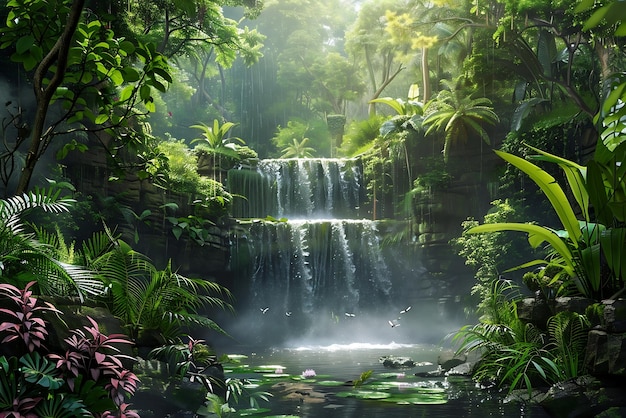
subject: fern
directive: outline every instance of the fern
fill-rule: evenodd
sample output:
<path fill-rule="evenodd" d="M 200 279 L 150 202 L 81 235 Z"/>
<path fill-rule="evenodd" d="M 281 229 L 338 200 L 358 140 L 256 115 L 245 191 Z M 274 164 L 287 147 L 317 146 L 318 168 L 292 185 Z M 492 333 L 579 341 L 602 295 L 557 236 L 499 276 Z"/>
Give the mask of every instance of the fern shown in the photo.
<path fill-rule="evenodd" d="M 548 333 L 554 344 L 554 351 L 563 368 L 565 375 L 569 378 L 577 377 L 583 363 L 587 342 L 589 327 L 590 327 L 588 319 L 583 315 L 573 312 L 563 311 L 553 316 L 547 321 Z"/>

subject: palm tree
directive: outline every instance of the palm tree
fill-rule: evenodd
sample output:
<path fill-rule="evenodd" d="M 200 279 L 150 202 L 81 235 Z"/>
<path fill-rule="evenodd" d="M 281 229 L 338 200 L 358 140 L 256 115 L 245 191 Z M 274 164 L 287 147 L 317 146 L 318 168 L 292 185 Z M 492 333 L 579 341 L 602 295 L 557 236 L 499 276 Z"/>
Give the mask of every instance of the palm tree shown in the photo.
<path fill-rule="evenodd" d="M 229 137 L 228 133 L 236 124 L 230 122 L 226 122 L 220 125 L 218 119 L 214 119 L 212 128 L 203 123 L 190 126 L 200 130 L 202 133 L 202 138 L 196 138 L 191 141 L 192 144 L 199 142 L 202 144 L 201 150 L 212 156 L 213 177 L 215 178 L 217 167 L 216 162 L 220 163 L 222 155 L 236 160 L 240 159 L 237 149 L 236 141 L 242 145 L 246 143 L 241 139 L 237 137 Z M 221 175 L 219 179 L 221 183 Z"/>
<path fill-rule="evenodd" d="M 315 152 L 314 148 L 306 146 L 309 141 L 309 138 L 303 138 L 302 141 L 299 141 L 294 137 L 291 144 L 282 150 L 281 158 L 307 158 L 312 157 Z"/>
<path fill-rule="evenodd" d="M 490 144 L 489 136 L 483 126 L 485 124 L 495 125 L 500 120 L 491 106 L 491 101 L 486 98 L 473 99 L 469 96 L 461 96 L 460 92 L 456 87 L 456 81 L 442 80 L 445 89 L 439 92 L 436 98 L 426 105 L 423 124 L 427 129 L 426 134 L 436 131 L 444 132 L 444 145 L 443 152 L 445 161 L 447 161 L 452 144 L 456 142 L 466 142 L 472 135 L 477 135 L 488 144 Z"/>

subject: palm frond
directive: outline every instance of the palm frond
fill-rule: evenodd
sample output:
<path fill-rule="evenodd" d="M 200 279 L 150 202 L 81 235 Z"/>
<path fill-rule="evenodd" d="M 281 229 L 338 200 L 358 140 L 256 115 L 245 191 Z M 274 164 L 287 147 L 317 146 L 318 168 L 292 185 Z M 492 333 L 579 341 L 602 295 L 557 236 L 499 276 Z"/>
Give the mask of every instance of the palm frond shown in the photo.
<path fill-rule="evenodd" d="M 46 211 L 56 213 L 68 211 L 74 200 L 69 198 L 60 197 L 61 190 L 52 188 L 50 189 L 43 189 L 37 188 L 30 192 L 14 196 L 4 200 L 0 200 L 0 224 L 17 227 L 19 226 L 18 218 L 28 210 L 39 207 Z"/>

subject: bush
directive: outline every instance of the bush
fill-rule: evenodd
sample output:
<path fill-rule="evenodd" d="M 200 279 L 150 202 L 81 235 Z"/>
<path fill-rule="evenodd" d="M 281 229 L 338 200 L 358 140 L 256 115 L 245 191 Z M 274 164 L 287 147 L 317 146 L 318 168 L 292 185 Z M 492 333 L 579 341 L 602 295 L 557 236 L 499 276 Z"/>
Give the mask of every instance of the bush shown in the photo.
<path fill-rule="evenodd" d="M 138 417 L 136 413 L 127 410 L 126 398 L 135 394 L 139 379 L 121 364 L 125 357 L 119 353 L 118 344 L 131 344 L 126 336 L 119 334 L 105 335 L 100 332 L 96 321 L 87 316 L 89 324 L 80 329 L 71 330 L 69 337 L 65 339 L 66 351 L 53 353 L 47 342 L 48 333 L 46 315 L 61 314 L 52 304 L 39 301 L 30 288 L 36 283 L 30 281 L 23 290 L 6 283 L 0 284 L 1 317 L 0 336 L 2 343 L 0 347 L 0 410 L 10 412 L 15 416 L 62 416 L 73 417 L 112 416 L 111 410 L 117 411 L 115 416 Z"/>

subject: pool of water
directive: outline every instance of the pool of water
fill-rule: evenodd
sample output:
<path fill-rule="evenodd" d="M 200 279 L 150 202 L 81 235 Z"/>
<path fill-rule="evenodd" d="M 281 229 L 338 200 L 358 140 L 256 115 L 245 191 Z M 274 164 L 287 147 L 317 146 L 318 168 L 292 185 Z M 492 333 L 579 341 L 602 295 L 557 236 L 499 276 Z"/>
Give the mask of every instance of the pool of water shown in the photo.
<path fill-rule="evenodd" d="M 298 345 L 260 350 L 232 347 L 230 353 L 245 355 L 240 366 L 227 371 L 227 377 L 240 377 L 259 385 L 256 390 L 273 393 L 269 403 L 262 402 L 260 406 L 272 409 L 263 416 L 290 416 L 315 418 L 398 417 L 525 417 L 540 418 L 549 416 L 541 407 L 504 403 L 504 393 L 495 390 L 489 391 L 477 388 L 470 379 L 463 377 L 424 378 L 415 376 L 416 372 L 428 371 L 436 367 L 441 348 L 436 345 L 391 343 L 387 344 L 349 343 L 324 345 Z M 419 366 L 405 369 L 391 369 L 384 366 L 379 360 L 382 356 L 409 357 Z M 356 389 L 351 383 L 370 369 L 373 375 L 365 381 L 375 388 L 364 385 Z M 362 398 L 357 394 L 371 392 L 393 394 L 390 398 L 374 399 Z M 301 377 L 306 370 L 314 371 L 315 376 Z M 420 398 L 409 393 L 428 394 Z"/>

